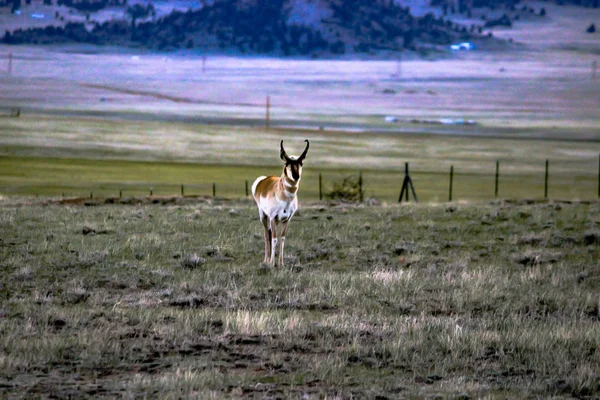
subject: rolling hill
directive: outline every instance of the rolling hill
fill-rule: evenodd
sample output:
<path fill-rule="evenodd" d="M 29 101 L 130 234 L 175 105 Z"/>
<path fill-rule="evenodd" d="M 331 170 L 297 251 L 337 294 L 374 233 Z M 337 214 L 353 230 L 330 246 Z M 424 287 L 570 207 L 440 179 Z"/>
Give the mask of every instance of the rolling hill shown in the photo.
<path fill-rule="evenodd" d="M 443 4 L 432 7 L 425 13 L 419 13 L 423 6 L 414 11 L 410 7 L 388 0 L 379 0 L 368 3 L 355 0 L 223 0 L 207 2 L 196 8 L 165 8 L 163 4 L 145 3 L 121 4 L 114 0 L 104 0 L 105 7 L 93 6 L 94 1 L 68 2 L 62 1 L 48 5 L 38 4 L 46 13 L 34 12 L 32 6 L 24 6 L 25 13 L 36 19 L 46 19 L 45 23 L 36 20 L 34 24 L 8 24 L 1 41 L 7 44 L 43 44 L 84 43 L 102 45 L 115 45 L 164 51 L 187 49 L 214 53 L 312 57 L 337 57 L 348 54 L 362 54 L 373 56 L 408 51 L 422 54 L 443 48 L 456 41 L 474 41 L 481 45 L 499 42 L 485 31 L 485 26 L 498 15 L 511 19 L 519 12 L 512 6 L 505 6 L 507 12 L 515 11 L 509 16 L 497 11 L 468 11 L 469 18 L 463 15 Z"/>

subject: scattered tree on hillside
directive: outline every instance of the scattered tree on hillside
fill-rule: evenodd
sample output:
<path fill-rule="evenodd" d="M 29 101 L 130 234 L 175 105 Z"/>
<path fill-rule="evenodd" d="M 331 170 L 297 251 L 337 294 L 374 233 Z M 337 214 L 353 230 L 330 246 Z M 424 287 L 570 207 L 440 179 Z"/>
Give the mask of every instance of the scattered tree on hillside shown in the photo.
<path fill-rule="evenodd" d="M 594 23 L 592 23 L 586 30 L 587 33 L 594 33 L 596 32 L 596 28 Z"/>
<path fill-rule="evenodd" d="M 14 13 L 21 8 L 21 0 L 13 0 L 13 4 L 11 8 L 11 13 Z"/>
<path fill-rule="evenodd" d="M 503 14 L 500 18 L 487 21 L 484 26 L 488 28 L 499 26 L 510 27 L 512 26 L 512 22 L 508 16 L 507 14 Z"/>
<path fill-rule="evenodd" d="M 127 0 L 57 0 L 57 5 L 64 6 L 78 10 L 78 11 L 90 13 L 91 12 L 96 12 L 109 6 L 122 6 L 127 4 Z"/>
<path fill-rule="evenodd" d="M 156 17 L 156 11 L 152 3 L 149 3 L 146 7 L 138 3 L 133 6 L 127 8 L 125 13 L 131 21 L 131 25 L 132 33 L 135 34 L 136 28 L 136 23 L 138 19 L 146 18 L 149 16 Z"/>

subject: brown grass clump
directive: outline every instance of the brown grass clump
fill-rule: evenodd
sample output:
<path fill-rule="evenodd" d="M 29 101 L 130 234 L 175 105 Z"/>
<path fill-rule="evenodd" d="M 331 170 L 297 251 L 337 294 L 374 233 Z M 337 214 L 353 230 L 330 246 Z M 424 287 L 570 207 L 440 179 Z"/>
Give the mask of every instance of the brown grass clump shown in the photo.
<path fill-rule="evenodd" d="M 341 201 L 346 202 L 358 202 L 362 200 L 364 195 L 364 191 L 362 189 L 362 176 L 349 176 L 344 178 L 340 181 L 333 182 L 333 187 L 331 191 L 326 195 L 329 199 Z"/>

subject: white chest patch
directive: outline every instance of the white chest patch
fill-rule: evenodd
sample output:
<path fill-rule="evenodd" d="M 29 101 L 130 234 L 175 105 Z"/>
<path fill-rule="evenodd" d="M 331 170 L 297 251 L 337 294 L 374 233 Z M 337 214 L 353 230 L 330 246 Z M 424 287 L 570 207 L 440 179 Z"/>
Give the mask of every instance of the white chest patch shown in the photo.
<path fill-rule="evenodd" d="M 297 210 L 298 206 L 297 198 L 295 196 L 291 201 L 283 200 L 283 201 L 278 199 L 274 201 L 273 200 L 269 202 L 266 198 L 260 197 L 259 207 L 270 219 L 274 219 L 278 222 L 283 222 L 287 221 L 292 218 L 292 217 Z"/>

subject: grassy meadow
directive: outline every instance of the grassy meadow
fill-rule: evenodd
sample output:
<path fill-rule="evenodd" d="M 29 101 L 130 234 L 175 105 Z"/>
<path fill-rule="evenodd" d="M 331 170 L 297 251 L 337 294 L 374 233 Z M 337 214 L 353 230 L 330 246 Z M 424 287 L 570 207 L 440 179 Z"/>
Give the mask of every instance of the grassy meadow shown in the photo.
<path fill-rule="evenodd" d="M 400 397 L 503 398 L 592 398 L 600 394 L 600 308 L 600 208 L 598 203 L 490 204 L 411 205 L 380 207 L 355 206 L 322 202 L 303 206 L 291 224 L 286 245 L 286 268 L 269 269 L 262 265 L 262 228 L 249 201 L 209 200 L 166 205 L 82 207 L 4 202 L 0 210 L 0 266 L 3 270 L 0 330 L 0 394 L 9 398 L 31 397 L 162 398 L 396 398 Z"/>
<path fill-rule="evenodd" d="M 319 200 L 319 172 L 323 179 L 323 196 L 331 191 L 332 185 L 347 176 L 363 173 L 365 196 L 388 202 L 397 202 L 407 161 L 420 200 L 430 202 L 446 201 L 448 197 L 450 167 L 454 166 L 453 199 L 480 200 L 494 199 L 496 161 L 500 161 L 499 198 L 540 198 L 544 196 L 545 159 L 550 160 L 548 196 L 552 198 L 589 200 L 597 197 L 600 142 L 523 138 L 442 136 L 427 134 L 346 133 L 274 128 L 270 129 L 235 126 L 204 125 L 158 121 L 116 121 L 94 118 L 72 118 L 38 115 L 6 118 L 0 128 L 0 194 L 6 196 L 46 196 L 87 197 L 92 193 L 95 197 L 149 195 L 171 195 L 180 194 L 182 184 L 186 195 L 212 195 L 214 182 L 217 196 L 235 198 L 245 197 L 245 181 L 250 185 L 258 175 L 281 174 L 282 165 L 279 156 L 279 142 L 282 138 L 290 155 L 301 151 L 306 137 L 311 143 L 303 177 L 301 199 Z"/>

